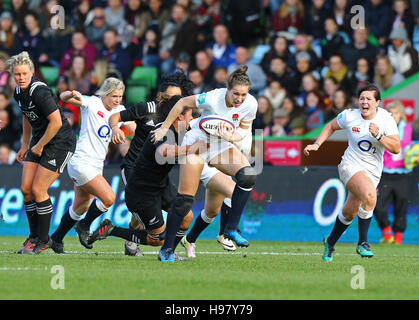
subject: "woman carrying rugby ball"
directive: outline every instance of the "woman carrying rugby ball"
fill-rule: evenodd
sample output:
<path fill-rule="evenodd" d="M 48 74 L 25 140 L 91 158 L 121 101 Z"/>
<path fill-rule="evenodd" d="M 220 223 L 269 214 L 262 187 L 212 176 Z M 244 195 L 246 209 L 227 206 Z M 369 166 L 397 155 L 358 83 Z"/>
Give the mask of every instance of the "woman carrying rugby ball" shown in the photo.
<path fill-rule="evenodd" d="M 200 140 L 208 140 L 209 146 L 206 153 L 185 156 L 185 161 L 181 161 L 178 193 L 168 216 L 165 242 L 160 251 L 159 256 L 160 261 L 174 261 L 173 246 L 177 231 L 183 218 L 192 207 L 195 195 L 198 187 L 203 166 L 207 163 L 224 173 L 235 178 L 237 182 L 232 197 L 232 207 L 228 220 L 224 236 L 231 239 L 239 246 L 247 247 L 249 243 L 237 230 L 241 215 L 256 180 L 256 172 L 250 165 L 247 159 L 235 145 L 251 134 L 251 127 L 257 111 L 257 101 L 249 92 L 251 85 L 250 79 L 246 73 L 248 66 L 241 66 L 228 77 L 227 88 L 216 89 L 208 92 L 182 98 L 177 102 L 160 128 L 153 131 L 153 142 L 156 143 L 163 138 L 172 124 L 185 107 L 198 108 L 202 109 L 202 118 L 210 115 L 219 116 L 233 123 L 235 127 L 234 131 L 221 121 L 215 134 L 208 137 L 206 133 L 199 128 L 199 120 L 194 124 L 183 140 L 183 144 L 190 144 Z"/>

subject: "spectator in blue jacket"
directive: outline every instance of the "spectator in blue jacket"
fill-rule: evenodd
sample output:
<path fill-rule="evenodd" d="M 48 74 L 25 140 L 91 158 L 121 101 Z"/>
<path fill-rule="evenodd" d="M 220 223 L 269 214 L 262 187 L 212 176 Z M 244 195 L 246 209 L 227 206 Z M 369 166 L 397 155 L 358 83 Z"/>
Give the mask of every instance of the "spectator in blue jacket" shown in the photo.
<path fill-rule="evenodd" d="M 206 46 L 206 50 L 210 56 L 215 67 L 223 67 L 227 68 L 231 64 L 235 62 L 236 50 L 236 45 L 229 43 L 229 35 L 227 27 L 225 25 L 219 24 L 214 29 L 213 35 L 215 41 Z"/>
<path fill-rule="evenodd" d="M 114 29 L 110 29 L 105 32 L 104 37 L 105 48 L 99 52 L 98 57 L 106 57 L 108 61 L 110 66 L 118 70 L 122 75 L 124 81 L 129 77 L 131 70 L 132 64 L 132 60 L 129 51 L 125 48 L 123 48 L 119 41 L 117 31 Z"/>
<path fill-rule="evenodd" d="M 370 30 L 371 34 L 375 36 L 378 40 L 381 46 L 385 46 L 388 37 L 391 31 L 392 21 L 392 11 L 390 6 L 382 0 L 368 0 L 365 6 L 366 22 Z"/>

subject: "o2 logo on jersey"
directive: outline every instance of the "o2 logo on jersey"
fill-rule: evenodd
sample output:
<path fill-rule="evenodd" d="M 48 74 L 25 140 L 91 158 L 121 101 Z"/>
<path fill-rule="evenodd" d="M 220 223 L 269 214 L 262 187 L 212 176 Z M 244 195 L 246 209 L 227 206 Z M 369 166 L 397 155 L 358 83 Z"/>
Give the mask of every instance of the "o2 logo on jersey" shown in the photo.
<path fill-rule="evenodd" d="M 372 143 L 370 141 L 366 140 L 362 140 L 358 142 L 358 146 L 361 151 L 365 152 L 369 152 L 371 149 L 374 155 L 376 152 L 376 148 L 372 146 Z"/>
<path fill-rule="evenodd" d="M 107 125 L 102 125 L 98 130 L 97 134 L 98 132 L 99 137 L 104 138 L 106 142 L 109 142 L 110 140 L 110 136 L 111 130 L 109 126 Z"/>

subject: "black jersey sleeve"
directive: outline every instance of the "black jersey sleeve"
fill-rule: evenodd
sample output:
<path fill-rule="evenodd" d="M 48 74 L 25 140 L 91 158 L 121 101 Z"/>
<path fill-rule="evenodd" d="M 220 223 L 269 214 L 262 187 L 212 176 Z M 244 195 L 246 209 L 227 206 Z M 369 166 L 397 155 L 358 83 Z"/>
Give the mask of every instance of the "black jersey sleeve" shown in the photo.
<path fill-rule="evenodd" d="M 132 107 L 120 112 L 120 117 L 123 122 L 128 121 L 133 121 L 138 120 L 145 116 L 156 113 L 156 103 L 153 101 L 149 102 L 142 102 L 138 103 L 133 106 Z"/>
<path fill-rule="evenodd" d="M 55 99 L 52 91 L 47 86 L 41 85 L 36 88 L 32 94 L 32 99 L 34 104 L 37 105 L 45 117 L 46 117 L 50 114 L 58 109 L 58 105 L 56 99 Z"/>

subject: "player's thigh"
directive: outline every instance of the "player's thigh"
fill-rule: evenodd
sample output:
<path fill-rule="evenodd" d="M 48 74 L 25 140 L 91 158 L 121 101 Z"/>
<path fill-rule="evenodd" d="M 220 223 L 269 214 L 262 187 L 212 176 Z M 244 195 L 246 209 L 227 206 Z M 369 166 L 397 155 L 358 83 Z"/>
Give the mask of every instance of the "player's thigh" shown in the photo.
<path fill-rule="evenodd" d="M 244 167 L 250 166 L 247 158 L 236 148 L 229 148 L 220 154 L 216 157 L 210 160 L 209 163 L 220 171 L 230 176 L 235 176 L 240 169 Z"/>
<path fill-rule="evenodd" d="M 367 173 L 363 171 L 359 171 L 352 176 L 348 182 L 346 186 L 349 191 L 359 200 L 363 203 L 368 203 L 375 206 L 376 196 L 376 188 L 371 178 L 367 174 Z"/>
<path fill-rule="evenodd" d="M 231 178 L 231 177 L 221 172 L 218 172 L 210 179 L 206 186 L 207 192 L 208 190 L 215 193 L 221 194 L 226 198 L 231 198 L 235 187 L 235 183 Z"/>
<path fill-rule="evenodd" d="M 93 195 L 100 199 L 104 204 L 107 207 L 111 206 L 114 203 L 116 196 L 114 192 L 109 184 L 105 178 L 101 175 L 98 175 L 85 184 L 79 187 L 84 191 Z"/>
<path fill-rule="evenodd" d="M 179 173 L 179 180 L 178 193 L 186 195 L 195 196 L 199 185 L 201 173 L 203 168 L 204 162 L 199 156 L 193 157 L 188 156 L 185 162 L 180 164 Z"/>
<path fill-rule="evenodd" d="M 35 196 L 36 202 L 41 202 L 49 199 L 48 190 L 55 180 L 60 176 L 59 172 L 52 171 L 40 165 L 39 165 L 36 171 L 36 174 L 33 181 L 32 190 Z"/>

